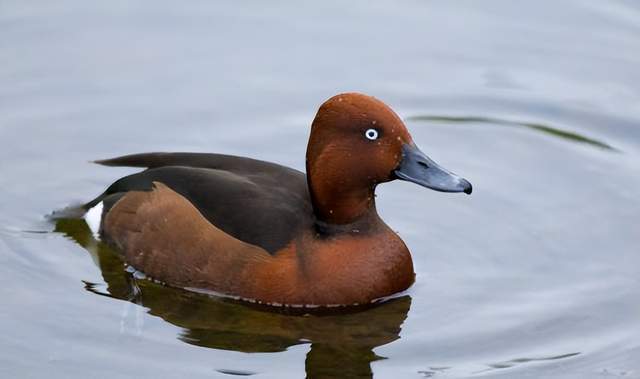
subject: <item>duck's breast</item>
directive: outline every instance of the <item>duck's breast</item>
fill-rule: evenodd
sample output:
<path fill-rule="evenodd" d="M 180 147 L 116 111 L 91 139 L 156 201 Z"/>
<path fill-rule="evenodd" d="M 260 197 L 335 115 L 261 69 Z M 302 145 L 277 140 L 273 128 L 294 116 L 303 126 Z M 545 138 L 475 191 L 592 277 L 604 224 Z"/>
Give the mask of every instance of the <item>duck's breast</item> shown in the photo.
<path fill-rule="evenodd" d="M 254 284 L 259 287 L 253 289 L 257 298 L 273 299 L 271 301 L 296 304 L 341 305 L 357 303 L 361 304 L 405 290 L 413 283 L 415 277 L 411 256 L 404 242 L 392 231 L 386 227 L 374 234 L 365 235 L 351 234 L 328 238 L 319 238 L 313 233 L 306 233 L 300 236 L 275 256 L 273 260 L 256 268 Z"/>

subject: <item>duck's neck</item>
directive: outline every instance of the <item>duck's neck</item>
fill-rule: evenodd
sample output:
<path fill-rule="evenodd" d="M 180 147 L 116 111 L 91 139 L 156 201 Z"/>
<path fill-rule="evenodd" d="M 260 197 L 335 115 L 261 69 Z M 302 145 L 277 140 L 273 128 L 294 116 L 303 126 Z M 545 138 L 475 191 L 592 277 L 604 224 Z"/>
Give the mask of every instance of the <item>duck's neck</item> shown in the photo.
<path fill-rule="evenodd" d="M 335 180 L 308 176 L 308 184 L 313 207 L 316 217 L 321 224 L 336 225 L 345 225 L 356 224 L 360 221 L 365 222 L 378 218 L 375 205 L 375 185 L 358 185 L 349 179 L 341 180 Z"/>

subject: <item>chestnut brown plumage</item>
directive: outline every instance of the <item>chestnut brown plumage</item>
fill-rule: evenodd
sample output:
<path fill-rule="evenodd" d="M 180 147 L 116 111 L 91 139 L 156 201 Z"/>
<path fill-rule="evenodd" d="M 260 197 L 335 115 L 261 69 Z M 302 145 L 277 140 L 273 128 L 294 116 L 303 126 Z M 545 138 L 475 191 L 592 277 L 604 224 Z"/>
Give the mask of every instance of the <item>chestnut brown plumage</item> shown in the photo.
<path fill-rule="evenodd" d="M 365 303 L 407 289 L 415 279 L 411 257 L 403 241 L 379 217 L 375 208 L 375 189 L 378 184 L 400 178 L 442 191 L 471 193 L 471 184 L 441 168 L 417 149 L 401 119 L 381 101 L 362 94 L 348 93 L 335 96 L 321 106 L 313 122 L 307 150 L 307 175 L 289 168 L 253 159 L 215 154 L 178 153 L 155 153 L 131 155 L 97 162 L 105 165 L 143 167 L 148 170 L 119 179 L 101 195 L 85 206 L 89 208 L 101 201 L 105 203 L 101 235 L 120 250 L 129 264 L 155 278 L 178 287 L 205 289 L 264 303 L 298 305 L 327 305 Z"/>

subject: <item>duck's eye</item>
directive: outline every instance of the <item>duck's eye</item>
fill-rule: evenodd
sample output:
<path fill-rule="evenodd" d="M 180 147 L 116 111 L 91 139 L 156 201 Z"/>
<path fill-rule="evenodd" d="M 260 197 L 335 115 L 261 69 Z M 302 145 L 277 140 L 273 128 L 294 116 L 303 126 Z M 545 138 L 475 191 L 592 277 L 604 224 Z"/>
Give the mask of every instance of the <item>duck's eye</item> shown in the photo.
<path fill-rule="evenodd" d="M 365 137 L 370 140 L 375 140 L 378 138 L 379 134 L 377 130 L 372 128 L 371 129 L 367 129 L 365 133 Z"/>

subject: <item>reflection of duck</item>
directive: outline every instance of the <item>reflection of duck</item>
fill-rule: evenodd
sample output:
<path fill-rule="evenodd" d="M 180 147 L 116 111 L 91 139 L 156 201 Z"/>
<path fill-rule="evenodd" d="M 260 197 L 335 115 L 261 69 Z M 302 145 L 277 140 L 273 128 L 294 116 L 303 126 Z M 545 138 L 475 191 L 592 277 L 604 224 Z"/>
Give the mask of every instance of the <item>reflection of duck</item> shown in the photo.
<path fill-rule="evenodd" d="M 273 352 L 282 351 L 293 345 L 310 342 L 311 348 L 307 355 L 306 364 L 307 377 L 372 377 L 370 363 L 378 358 L 372 349 L 398 339 L 401 325 L 406 318 L 411 301 L 409 296 L 394 299 L 384 303 L 345 314 L 334 312 L 321 315 L 311 315 L 304 317 L 298 315 L 263 311 L 228 299 L 220 299 L 160 285 L 147 280 L 135 281 L 131 275 L 122 269 L 123 262 L 107 245 L 96 241 L 84 221 L 75 219 L 56 220 L 56 232 L 63 233 L 76 241 L 90 252 L 98 265 L 107 284 L 107 292 L 100 292 L 95 285 L 87 284 L 87 289 L 92 292 L 124 300 L 133 300 L 130 293 L 140 290 L 134 301 L 148 308 L 148 312 L 184 329 L 181 339 L 187 343 L 219 349 L 246 352 Z"/>
<path fill-rule="evenodd" d="M 307 150 L 307 175 L 292 169 L 263 161 L 214 154 L 166 153 L 140 154 L 100 161 L 104 165 L 144 167 L 148 170 L 119 179 L 101 195 L 86 205 L 90 218 L 96 213 L 103 237 L 123 252 L 128 263 L 152 277 L 175 286 L 205 289 L 270 304 L 321 305 L 367 303 L 410 287 L 414 277 L 412 261 L 408 250 L 401 239 L 379 218 L 375 207 L 374 192 L 377 184 L 397 179 L 408 180 L 439 191 L 471 193 L 470 183 L 440 167 L 417 148 L 400 118 L 381 101 L 362 94 L 343 94 L 331 98 L 322 105 L 313 122 Z"/>

